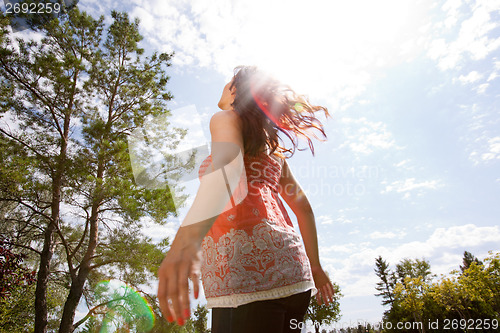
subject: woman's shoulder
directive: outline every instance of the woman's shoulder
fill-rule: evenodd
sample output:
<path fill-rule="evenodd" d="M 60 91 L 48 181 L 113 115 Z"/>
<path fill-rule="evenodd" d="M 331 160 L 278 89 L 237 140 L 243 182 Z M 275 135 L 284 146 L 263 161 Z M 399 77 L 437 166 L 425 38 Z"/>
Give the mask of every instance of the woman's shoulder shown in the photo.
<path fill-rule="evenodd" d="M 238 116 L 235 112 L 231 111 L 219 111 L 212 115 L 210 122 L 210 126 L 211 139 L 212 143 L 220 142 L 225 144 L 230 143 L 236 144 L 240 150 L 240 151 L 244 152 L 244 140 L 242 134 L 242 129 L 241 122 Z"/>
<path fill-rule="evenodd" d="M 229 110 L 222 110 L 213 114 L 210 120 L 210 124 L 213 125 L 213 123 L 226 123 L 224 124 L 236 123 L 240 124 L 241 120 L 239 116 L 235 111 Z"/>

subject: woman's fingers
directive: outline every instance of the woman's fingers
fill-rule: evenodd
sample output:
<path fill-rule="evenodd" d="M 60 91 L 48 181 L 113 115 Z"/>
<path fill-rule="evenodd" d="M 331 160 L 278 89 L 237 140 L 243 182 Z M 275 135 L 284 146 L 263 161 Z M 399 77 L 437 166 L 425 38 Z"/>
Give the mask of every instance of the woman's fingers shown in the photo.
<path fill-rule="evenodd" d="M 177 284 L 178 278 L 176 273 L 172 274 L 171 273 L 167 284 L 168 296 L 169 300 L 171 304 L 170 305 L 173 310 L 172 315 L 173 313 L 174 320 L 179 322 L 180 314 L 181 309 L 180 311 L 179 290 Z"/>
<path fill-rule="evenodd" d="M 164 276 L 163 264 L 160 268 L 159 274 L 158 296 L 160 308 L 163 315 L 169 322 L 173 322 L 174 318 L 172 309 L 169 303 L 169 296 L 167 291 L 168 279 Z"/>
<path fill-rule="evenodd" d="M 336 292 L 332 284 L 333 283 L 328 283 L 328 291 L 330 299 L 333 301 L 334 297 L 334 296 Z"/>
<path fill-rule="evenodd" d="M 321 296 L 324 304 L 328 304 L 332 302 L 334 298 L 335 291 L 332 284 L 329 282 L 324 285 L 324 286 L 320 288 L 321 292 Z"/>
<path fill-rule="evenodd" d="M 188 240 L 183 239 L 188 236 L 183 236 L 178 233 L 170 249 L 162 263 L 158 272 L 159 281 L 158 290 L 158 296 L 161 310 L 165 318 L 171 322 L 176 321 L 181 327 L 190 316 L 189 279 L 192 278 L 195 298 L 198 298 L 199 290 L 199 263 L 201 254 L 201 250 Z"/>
<path fill-rule="evenodd" d="M 189 293 L 188 278 L 186 264 L 169 264 L 163 263 L 159 271 L 158 300 L 159 298 L 160 308 L 164 317 L 170 322 L 176 321 L 180 325 L 184 325 L 185 321 L 190 315 Z"/>
<path fill-rule="evenodd" d="M 321 293 L 318 289 L 318 293 L 314 296 L 316 297 L 316 302 L 320 305 L 322 305 Z"/>
<path fill-rule="evenodd" d="M 190 277 L 191 280 L 193 284 L 193 291 L 195 299 L 198 299 L 199 295 L 199 286 L 200 288 L 199 281 L 199 275 L 195 273 L 192 273 Z"/>
<path fill-rule="evenodd" d="M 189 267 L 184 260 L 183 264 L 181 264 L 178 276 L 179 279 L 177 284 L 178 292 L 179 308 L 179 312 L 177 312 L 178 317 L 177 317 L 179 325 L 183 325 L 185 320 L 189 317 L 190 313 L 189 286 L 188 281 Z M 179 323 L 179 318 L 181 320 Z"/>

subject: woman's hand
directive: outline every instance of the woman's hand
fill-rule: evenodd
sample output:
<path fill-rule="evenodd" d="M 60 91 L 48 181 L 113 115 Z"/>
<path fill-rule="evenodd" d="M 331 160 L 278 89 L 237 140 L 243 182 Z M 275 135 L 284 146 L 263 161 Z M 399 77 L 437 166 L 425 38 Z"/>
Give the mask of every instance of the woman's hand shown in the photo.
<path fill-rule="evenodd" d="M 334 299 L 335 290 L 329 278 L 323 270 L 321 266 L 314 266 L 311 267 L 316 289 L 318 290 L 316 297 L 317 302 L 319 305 L 332 303 Z"/>
<path fill-rule="evenodd" d="M 159 282 L 158 289 L 158 296 L 160 307 L 164 317 L 170 322 L 176 321 L 180 325 L 184 325 L 185 321 L 190 315 L 190 306 L 188 278 L 192 280 L 194 296 L 197 300 L 199 292 L 199 283 L 201 256 L 200 242 L 196 241 L 188 231 L 188 228 L 181 227 L 178 232 L 173 242 L 158 271 Z"/>

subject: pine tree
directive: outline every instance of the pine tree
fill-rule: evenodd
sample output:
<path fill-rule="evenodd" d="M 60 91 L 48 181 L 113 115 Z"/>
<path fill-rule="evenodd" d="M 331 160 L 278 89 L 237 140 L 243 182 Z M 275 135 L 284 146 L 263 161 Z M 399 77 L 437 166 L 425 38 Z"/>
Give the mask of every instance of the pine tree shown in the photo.
<path fill-rule="evenodd" d="M 461 266 L 460 267 L 461 272 L 464 273 L 471 265 L 474 261 L 477 265 L 483 265 L 483 263 L 471 253 L 467 251 L 464 251 L 463 260 L 463 262 Z"/>
<path fill-rule="evenodd" d="M 92 306 L 94 289 L 101 280 L 114 278 L 136 285 L 144 284 L 154 276 L 165 251 L 164 244 L 155 244 L 141 232 L 144 216 L 157 223 L 164 223 L 169 215 L 176 214 L 171 194 L 167 189 L 152 190 L 138 187 L 134 182 L 127 146 L 127 135 L 151 118 L 170 115 L 165 103 L 173 97 L 165 88 L 169 78 L 165 71 L 173 54 L 155 53 L 145 57 L 140 46 L 139 20 L 131 22 L 125 13 L 111 12 L 113 23 L 105 30 L 103 17 L 96 19 L 75 8 L 61 17 L 38 26 L 42 41 L 11 40 L 7 28 L 8 20 L 1 15 L 0 56 L 0 110 L 9 126 L 0 126 L 0 147 L 4 163 L 0 167 L 0 202 L 14 205 L 5 218 L 16 226 L 2 229 L 15 236 L 16 244 L 38 256 L 37 284 L 35 294 L 35 332 L 46 332 L 50 324 L 46 293 L 53 283 L 70 291 L 61 305 L 62 313 L 51 314 L 60 319 L 59 332 L 72 332 L 76 327 L 74 321 L 76 309 L 83 295 L 88 305 Z M 186 132 L 165 127 L 163 140 L 172 142 L 173 147 Z"/>
<path fill-rule="evenodd" d="M 389 266 L 387 262 L 380 256 L 376 259 L 376 263 L 375 274 L 379 277 L 381 281 L 377 283 L 376 290 L 380 292 L 374 295 L 378 296 L 382 296 L 382 305 L 392 305 L 393 301 L 394 277 L 389 270 Z"/>

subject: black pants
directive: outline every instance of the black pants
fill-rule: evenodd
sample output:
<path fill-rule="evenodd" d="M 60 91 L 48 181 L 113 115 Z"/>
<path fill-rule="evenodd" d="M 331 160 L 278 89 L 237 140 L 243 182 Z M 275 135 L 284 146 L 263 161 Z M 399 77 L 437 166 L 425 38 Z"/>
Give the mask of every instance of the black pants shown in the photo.
<path fill-rule="evenodd" d="M 253 302 L 234 308 L 213 308 L 212 313 L 212 333 L 277 333 L 300 332 L 304 316 L 308 308 L 311 296 L 311 290 L 283 298 Z"/>

